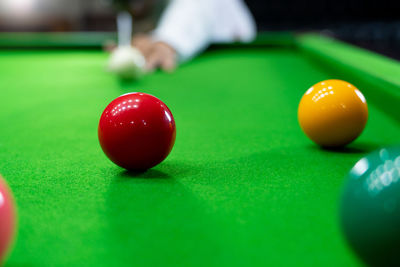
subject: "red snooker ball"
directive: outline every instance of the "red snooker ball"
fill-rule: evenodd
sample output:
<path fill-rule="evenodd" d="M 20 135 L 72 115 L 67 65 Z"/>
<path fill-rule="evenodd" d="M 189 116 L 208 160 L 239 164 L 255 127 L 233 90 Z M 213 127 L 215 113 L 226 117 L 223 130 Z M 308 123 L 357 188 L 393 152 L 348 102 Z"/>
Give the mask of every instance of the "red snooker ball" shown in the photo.
<path fill-rule="evenodd" d="M 0 175 L 0 266 L 2 265 L 9 250 L 14 237 L 16 220 L 15 219 L 15 211 L 13 199 L 11 192 L 8 187 L 5 181 L 4 181 Z"/>
<path fill-rule="evenodd" d="M 171 151 L 175 141 L 176 133 L 176 128 L 174 119 L 170 110 L 161 100 L 151 95 L 143 93 L 129 93 L 119 97 L 114 100 L 106 107 L 101 116 L 98 128 L 98 135 L 100 144 L 104 152 L 110 160 L 119 166 L 129 170 L 139 171 L 151 168 L 163 161 Z"/>

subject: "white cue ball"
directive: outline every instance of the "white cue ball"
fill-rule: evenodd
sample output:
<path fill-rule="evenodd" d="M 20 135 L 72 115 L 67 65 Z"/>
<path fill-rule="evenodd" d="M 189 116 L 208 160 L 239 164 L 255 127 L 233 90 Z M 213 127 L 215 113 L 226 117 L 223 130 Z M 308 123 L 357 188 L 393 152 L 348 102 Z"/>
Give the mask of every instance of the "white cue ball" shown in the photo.
<path fill-rule="evenodd" d="M 129 46 L 123 46 L 121 47 L 117 47 L 112 53 L 110 59 L 108 63 L 108 70 L 113 73 L 114 73 L 120 77 L 126 79 L 137 79 L 144 75 L 144 69 L 146 62 L 144 57 L 141 52 L 137 49 L 133 47 Z"/>

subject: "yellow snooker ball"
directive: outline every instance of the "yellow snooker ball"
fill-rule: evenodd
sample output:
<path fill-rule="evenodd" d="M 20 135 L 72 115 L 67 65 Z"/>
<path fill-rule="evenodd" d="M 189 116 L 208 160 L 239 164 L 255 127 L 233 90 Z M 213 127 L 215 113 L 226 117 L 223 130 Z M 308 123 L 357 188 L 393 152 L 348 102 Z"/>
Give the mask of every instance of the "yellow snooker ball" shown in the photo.
<path fill-rule="evenodd" d="M 327 80 L 318 83 L 313 86 L 303 95 L 298 108 L 298 118 L 301 128 L 308 137 L 317 144 L 323 147 L 339 147 L 347 145 L 356 139 L 362 132 L 367 122 L 368 116 L 368 109 L 365 97 L 356 87 L 349 83 L 341 80 Z"/>

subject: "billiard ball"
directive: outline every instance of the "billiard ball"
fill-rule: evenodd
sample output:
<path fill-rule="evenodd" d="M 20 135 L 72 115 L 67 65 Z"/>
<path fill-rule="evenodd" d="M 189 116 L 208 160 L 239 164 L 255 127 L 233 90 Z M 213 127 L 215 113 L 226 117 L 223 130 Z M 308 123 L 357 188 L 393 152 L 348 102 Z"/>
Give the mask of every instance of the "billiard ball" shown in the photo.
<path fill-rule="evenodd" d="M 368 265 L 377 266 L 400 266 L 400 146 L 396 147 L 384 148 L 374 152 L 359 160 L 350 171 L 348 178 L 344 186 L 340 206 L 340 224 L 347 241 L 354 250 Z"/>
<path fill-rule="evenodd" d="M 109 71 L 124 79 L 137 79 L 144 75 L 144 69 L 146 62 L 144 57 L 139 50 L 133 47 L 129 46 L 120 46 L 113 51 L 109 60 L 108 67 Z"/>
<path fill-rule="evenodd" d="M 323 147 L 339 147 L 347 145 L 356 139 L 362 132 L 367 122 L 368 116 L 368 109 L 365 97 L 359 90 L 350 83 L 340 80 L 326 80 L 316 84 L 306 91 L 301 100 L 298 109 L 298 120 L 302 130 L 309 138 L 317 144 Z"/>
<path fill-rule="evenodd" d="M 176 133 L 176 128 L 174 119 L 172 114 L 168 107 L 159 99 L 151 95 L 143 93 L 128 93 L 117 98 L 110 103 L 105 109 L 101 116 L 98 128 L 98 135 L 100 144 L 104 152 L 112 162 L 126 169 L 139 171 L 148 169 L 158 164 L 166 158 L 172 149 L 175 141 Z"/>
<path fill-rule="evenodd" d="M 6 257 L 14 238 L 15 232 L 15 224 L 16 224 L 14 203 L 12 195 L 10 190 L 6 183 L 0 175 L 0 265 L 3 263 Z"/>

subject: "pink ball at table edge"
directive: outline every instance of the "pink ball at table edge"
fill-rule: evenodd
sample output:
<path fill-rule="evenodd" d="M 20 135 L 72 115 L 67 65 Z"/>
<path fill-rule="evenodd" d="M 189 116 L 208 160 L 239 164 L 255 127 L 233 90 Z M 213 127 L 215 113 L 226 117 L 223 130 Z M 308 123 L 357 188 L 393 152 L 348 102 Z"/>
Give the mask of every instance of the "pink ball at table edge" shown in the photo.
<path fill-rule="evenodd" d="M 15 215 L 15 208 L 13 199 L 12 194 L 9 188 L 6 183 L 0 175 L 0 266 L 4 262 L 13 241 L 15 233 L 15 226 L 16 222 Z"/>

